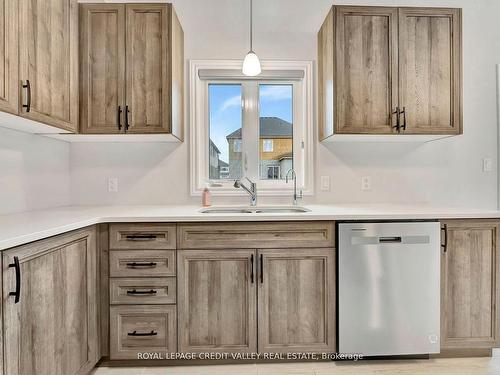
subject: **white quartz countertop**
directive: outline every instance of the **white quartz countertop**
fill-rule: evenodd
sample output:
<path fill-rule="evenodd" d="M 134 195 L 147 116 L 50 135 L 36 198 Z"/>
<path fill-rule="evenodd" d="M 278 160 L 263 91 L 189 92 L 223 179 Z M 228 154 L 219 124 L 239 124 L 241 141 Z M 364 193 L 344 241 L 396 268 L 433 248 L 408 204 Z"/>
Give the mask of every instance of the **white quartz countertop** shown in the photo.
<path fill-rule="evenodd" d="M 328 220 L 342 221 L 351 220 L 359 221 L 372 220 L 411 220 L 434 219 L 487 218 L 500 218 L 500 211 L 496 210 L 477 209 L 453 207 L 437 207 L 421 205 L 363 204 L 350 204 L 333 205 L 304 205 L 311 211 L 303 213 L 229 213 L 205 214 L 200 212 L 201 207 L 184 205 L 180 206 L 79 206 L 64 207 L 0 216 L 0 250 L 6 249 L 98 223 L 125 222 L 156 222 L 247 221 L 283 221 Z"/>

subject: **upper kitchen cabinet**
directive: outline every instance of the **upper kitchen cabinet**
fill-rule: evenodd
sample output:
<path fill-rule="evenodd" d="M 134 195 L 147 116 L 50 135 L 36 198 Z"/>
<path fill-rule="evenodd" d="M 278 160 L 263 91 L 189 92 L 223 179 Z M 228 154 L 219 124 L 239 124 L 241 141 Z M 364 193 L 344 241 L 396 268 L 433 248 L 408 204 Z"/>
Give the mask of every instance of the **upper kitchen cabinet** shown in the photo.
<path fill-rule="evenodd" d="M 335 140 L 334 135 L 342 135 L 348 139 L 357 139 L 348 135 L 390 135 L 405 134 L 446 136 L 460 134 L 462 130 L 461 59 L 461 13 L 460 9 L 333 6 L 318 33 L 319 111 L 319 135 L 321 140 Z"/>
<path fill-rule="evenodd" d="M 48 124 L 64 130 L 77 131 L 78 113 L 78 13 L 77 0 L 20 0 L 19 5 L 19 81 L 21 95 L 19 111 L 20 115 L 26 118 Z"/>
<path fill-rule="evenodd" d="M 15 114 L 18 114 L 18 102 L 19 98 L 18 94 L 19 90 L 18 85 L 18 0 L 0 0 L 0 92 L 0 110 Z"/>
<path fill-rule="evenodd" d="M 393 132 L 392 108 L 397 106 L 398 100 L 397 27 L 397 8 L 361 7 L 339 7 L 332 10 L 320 33 L 320 48 L 319 67 L 321 87 L 320 92 L 320 114 L 322 139 L 333 133 L 352 134 L 384 134 Z M 335 63 L 332 59 L 335 54 L 337 57 Z M 332 107 L 337 109 L 332 112 Z"/>
<path fill-rule="evenodd" d="M 181 141 L 183 137 L 183 66 L 184 62 L 183 41 L 183 31 L 176 14 L 171 4 L 80 4 L 80 43 L 81 47 L 80 62 L 80 132 L 87 134 L 170 134 Z"/>
<path fill-rule="evenodd" d="M 35 133 L 65 133 L 77 131 L 78 113 L 78 13 L 77 0 L 0 0 L 0 126 Z"/>
<path fill-rule="evenodd" d="M 403 115 L 402 132 L 416 134 L 458 134 L 462 132 L 461 45 L 461 9 L 442 9 L 400 8 L 399 13 L 399 59 L 400 79 L 399 83 L 400 97 L 400 110 L 404 111 Z"/>

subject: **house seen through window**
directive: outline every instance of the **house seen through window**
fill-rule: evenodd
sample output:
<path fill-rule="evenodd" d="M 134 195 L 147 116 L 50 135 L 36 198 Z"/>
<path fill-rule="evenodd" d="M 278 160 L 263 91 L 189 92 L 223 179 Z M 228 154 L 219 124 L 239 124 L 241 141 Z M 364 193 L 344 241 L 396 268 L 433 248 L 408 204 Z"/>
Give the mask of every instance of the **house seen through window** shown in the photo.
<path fill-rule="evenodd" d="M 247 98 L 258 104 L 258 112 L 242 107 L 243 91 L 243 84 L 219 83 L 210 83 L 209 88 L 209 178 L 213 180 L 239 179 L 246 175 L 246 171 L 250 168 L 258 173 L 261 180 L 284 180 L 287 173 L 293 166 L 293 86 L 289 84 L 266 84 L 254 83 L 256 90 L 249 89 L 246 95 L 254 96 Z M 259 118 L 251 121 L 253 113 Z M 243 119 L 249 119 L 247 124 Z M 245 115 L 246 110 L 251 111 Z"/>

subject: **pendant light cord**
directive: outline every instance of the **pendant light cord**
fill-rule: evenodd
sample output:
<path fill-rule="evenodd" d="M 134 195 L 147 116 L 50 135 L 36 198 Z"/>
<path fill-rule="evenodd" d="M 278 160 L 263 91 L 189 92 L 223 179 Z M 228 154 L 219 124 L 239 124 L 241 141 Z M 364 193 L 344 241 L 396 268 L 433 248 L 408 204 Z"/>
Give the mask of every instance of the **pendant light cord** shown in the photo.
<path fill-rule="evenodd" d="M 250 0 L 250 51 L 253 51 L 253 0 Z"/>

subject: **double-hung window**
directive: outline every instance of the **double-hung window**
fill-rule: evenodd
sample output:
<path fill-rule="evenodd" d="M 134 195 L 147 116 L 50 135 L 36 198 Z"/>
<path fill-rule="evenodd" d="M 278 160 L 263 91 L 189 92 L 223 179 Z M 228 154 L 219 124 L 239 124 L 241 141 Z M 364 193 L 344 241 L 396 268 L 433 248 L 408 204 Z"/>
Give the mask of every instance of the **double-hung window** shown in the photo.
<path fill-rule="evenodd" d="M 311 88 L 310 84 L 311 64 L 307 62 L 263 62 L 263 73 L 257 77 L 246 77 L 241 74 L 240 63 L 219 61 L 191 61 L 191 92 L 191 192 L 198 195 L 208 181 L 212 186 L 214 194 L 229 195 L 242 193 L 233 187 L 234 180 L 246 177 L 257 183 L 259 194 L 270 195 L 288 194 L 293 185 L 285 182 L 287 173 L 295 171 L 299 188 L 306 194 L 312 192 L 313 163 L 312 152 Z"/>

